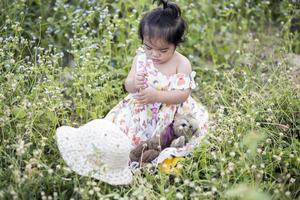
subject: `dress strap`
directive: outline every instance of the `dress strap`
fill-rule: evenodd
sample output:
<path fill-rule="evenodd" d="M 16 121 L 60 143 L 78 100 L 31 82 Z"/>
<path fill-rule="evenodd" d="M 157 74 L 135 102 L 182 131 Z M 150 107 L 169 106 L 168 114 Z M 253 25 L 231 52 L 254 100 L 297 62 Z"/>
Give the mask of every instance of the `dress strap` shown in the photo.
<path fill-rule="evenodd" d="M 181 90 L 190 89 L 194 89 L 196 88 L 196 84 L 194 80 L 196 73 L 195 71 L 192 71 L 190 74 L 178 73 L 171 77 L 170 82 L 170 89 L 172 90 L 176 89 Z"/>

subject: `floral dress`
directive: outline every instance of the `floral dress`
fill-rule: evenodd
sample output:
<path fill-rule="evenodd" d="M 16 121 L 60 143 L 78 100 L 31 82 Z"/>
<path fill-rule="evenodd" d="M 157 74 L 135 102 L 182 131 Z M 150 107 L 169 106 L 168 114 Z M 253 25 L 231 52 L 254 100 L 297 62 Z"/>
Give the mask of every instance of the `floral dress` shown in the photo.
<path fill-rule="evenodd" d="M 133 147 L 150 138 L 157 133 L 159 133 L 167 128 L 172 122 L 176 113 L 184 114 L 189 113 L 193 115 L 199 122 L 200 131 L 195 138 L 182 148 L 175 148 L 171 147 L 165 148 L 153 162 L 155 164 L 163 162 L 164 160 L 173 156 L 184 156 L 191 152 L 194 147 L 198 145 L 203 136 L 207 133 L 208 113 L 204 106 L 194 100 L 190 95 L 184 103 L 168 105 L 160 103 L 149 104 L 141 106 L 137 104 L 133 94 L 130 93 L 106 115 L 105 119 L 111 121 L 119 127 L 130 139 Z M 187 74 L 179 73 L 168 76 L 160 72 L 153 64 L 152 60 L 147 60 L 144 51 L 140 48 L 138 50 L 137 63 L 137 71 L 144 70 L 147 74 L 147 85 L 161 91 L 181 90 L 194 89 L 195 85 L 194 79 L 195 71 L 188 75 Z"/>

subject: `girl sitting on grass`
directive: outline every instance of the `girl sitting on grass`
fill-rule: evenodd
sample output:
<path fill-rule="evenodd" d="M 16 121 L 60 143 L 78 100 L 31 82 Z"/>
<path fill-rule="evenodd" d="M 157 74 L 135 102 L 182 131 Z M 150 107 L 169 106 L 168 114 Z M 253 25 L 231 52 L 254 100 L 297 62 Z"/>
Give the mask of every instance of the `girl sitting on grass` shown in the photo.
<path fill-rule="evenodd" d="M 163 4 L 163 8 L 159 7 L 147 13 L 141 20 L 138 33 L 142 43 L 142 48 L 138 49 L 130 71 L 125 82 L 125 88 L 130 94 L 110 111 L 105 118 L 111 121 L 120 127 L 123 132 L 130 138 L 133 146 L 138 145 L 141 141 L 145 141 L 156 133 L 165 129 L 174 119 L 175 113 L 182 114 L 191 113 L 199 122 L 201 132 L 198 133 L 198 137 L 204 136 L 207 131 L 208 114 L 205 108 L 194 100 L 190 95 L 191 91 L 195 86 L 194 79 L 195 72 L 192 72 L 191 64 L 187 58 L 176 50 L 179 44 L 183 42 L 183 38 L 186 27 L 186 23 L 182 17 L 180 8 L 174 3 L 166 1 L 159 1 L 159 4 Z M 197 142 L 180 150 L 171 148 L 165 150 L 158 158 L 159 162 L 172 155 L 175 156 L 185 155 L 200 139 Z M 146 58 L 146 62 L 140 66 L 144 54 Z"/>
<path fill-rule="evenodd" d="M 114 125 L 120 129 L 121 135 L 125 134 L 132 149 L 142 142 L 150 138 L 154 135 L 166 129 L 173 121 L 176 114 L 191 114 L 198 122 L 200 131 L 196 135 L 197 137 L 182 148 L 165 148 L 152 163 L 155 164 L 163 162 L 166 158 L 185 156 L 199 143 L 201 139 L 207 132 L 208 113 L 204 107 L 190 96 L 191 90 L 195 88 L 194 76 L 196 72 L 192 72 L 191 64 L 187 58 L 176 50 L 179 44 L 183 42 L 183 38 L 186 27 L 186 24 L 182 17 L 180 8 L 174 3 L 163 1 L 159 1 L 159 5 L 164 5 L 145 14 L 140 23 L 138 33 L 142 43 L 142 47 L 138 49 L 131 68 L 125 82 L 125 87 L 129 94 L 106 115 L 105 120 Z M 128 178 L 122 182 L 112 174 L 122 175 L 127 178 L 128 172 L 124 175 L 122 169 L 114 168 L 112 173 L 106 176 L 96 171 L 94 174 L 90 169 L 96 169 L 93 163 L 90 162 L 92 151 L 96 146 L 97 138 L 102 138 L 104 128 L 96 127 L 97 123 L 94 120 L 77 129 L 83 131 L 79 132 L 73 128 L 65 126 L 57 130 L 57 140 L 58 146 L 63 157 L 67 163 L 73 170 L 82 175 L 89 175 L 113 184 L 121 184 L 128 183 L 132 178 Z M 104 157 L 110 148 L 104 148 L 104 152 L 100 152 Z M 124 157 L 130 156 L 127 153 Z M 124 163 L 127 167 L 129 163 Z M 117 153 L 109 155 L 117 155 Z"/>

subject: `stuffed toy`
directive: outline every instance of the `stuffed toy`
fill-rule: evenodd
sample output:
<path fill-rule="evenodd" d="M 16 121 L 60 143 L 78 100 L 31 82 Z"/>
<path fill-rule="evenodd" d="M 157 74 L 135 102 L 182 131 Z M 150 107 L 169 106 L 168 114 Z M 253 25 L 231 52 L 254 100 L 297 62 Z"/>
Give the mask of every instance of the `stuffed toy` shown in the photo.
<path fill-rule="evenodd" d="M 144 164 L 151 163 L 160 153 L 164 149 L 168 147 L 173 147 L 177 148 L 184 147 L 189 140 L 199 131 L 199 125 L 197 120 L 190 114 L 184 114 L 184 115 L 177 113 L 175 116 L 174 120 L 166 129 L 159 134 L 155 135 L 151 138 L 147 140 L 142 142 L 133 149 L 130 153 L 130 157 L 131 161 L 139 162 L 143 165 Z"/>

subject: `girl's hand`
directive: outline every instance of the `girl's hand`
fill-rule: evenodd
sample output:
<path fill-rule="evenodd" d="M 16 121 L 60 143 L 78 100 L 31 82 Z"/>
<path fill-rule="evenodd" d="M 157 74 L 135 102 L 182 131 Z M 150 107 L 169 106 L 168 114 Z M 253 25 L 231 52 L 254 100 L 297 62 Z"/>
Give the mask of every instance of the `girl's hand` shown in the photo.
<path fill-rule="evenodd" d="M 146 86 L 146 74 L 147 76 L 146 72 L 137 72 L 135 76 L 135 85 L 138 90 L 140 89 L 144 89 Z"/>
<path fill-rule="evenodd" d="M 158 91 L 155 89 L 151 87 L 147 87 L 136 94 L 136 99 L 139 104 L 149 104 L 158 102 Z"/>

